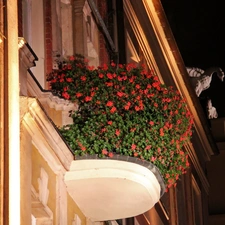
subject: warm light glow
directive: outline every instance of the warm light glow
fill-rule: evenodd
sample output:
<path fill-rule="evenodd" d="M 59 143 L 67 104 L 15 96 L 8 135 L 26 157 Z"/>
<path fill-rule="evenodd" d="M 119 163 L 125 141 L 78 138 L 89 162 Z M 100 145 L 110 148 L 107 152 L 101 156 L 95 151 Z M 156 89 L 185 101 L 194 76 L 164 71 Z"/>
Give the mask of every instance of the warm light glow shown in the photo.
<path fill-rule="evenodd" d="M 9 208 L 9 225 L 20 225 L 20 162 L 20 121 L 19 98 L 19 75 L 18 42 L 18 30 L 16 24 L 18 24 L 17 5 L 17 1 L 11 0 L 7 0 L 7 6 L 11 7 L 6 7 L 7 13 L 7 22 L 8 24 L 7 29 L 8 36 L 7 34 L 8 49 L 7 53 L 8 63 L 8 72 L 7 70 L 8 77 L 8 92 L 7 96 L 8 104 L 8 146 L 9 168 Z"/>
<path fill-rule="evenodd" d="M 18 75 L 18 64 L 12 62 L 10 74 L 12 82 L 9 85 L 9 99 L 10 104 L 9 111 L 9 213 L 10 225 L 20 224 L 20 138 L 19 140 L 20 134 L 20 130 L 19 126 L 20 122 L 19 117 L 19 89 L 18 80 L 14 78 Z"/>
<path fill-rule="evenodd" d="M 0 43 L 4 42 L 3 41 L 1 37 L 0 38 Z"/>
<path fill-rule="evenodd" d="M 23 47 L 26 42 L 25 42 L 24 38 L 19 38 L 18 41 L 18 47 L 21 48 Z"/>

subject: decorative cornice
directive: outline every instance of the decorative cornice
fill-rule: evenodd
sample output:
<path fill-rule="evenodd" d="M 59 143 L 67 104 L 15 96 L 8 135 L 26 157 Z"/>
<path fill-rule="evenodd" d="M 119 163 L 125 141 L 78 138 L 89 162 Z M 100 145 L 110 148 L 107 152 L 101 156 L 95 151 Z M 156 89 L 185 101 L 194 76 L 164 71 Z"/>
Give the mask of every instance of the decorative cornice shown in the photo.
<path fill-rule="evenodd" d="M 29 95 L 32 96 L 36 97 L 43 105 L 47 103 L 50 108 L 53 108 L 57 110 L 68 110 L 66 111 L 72 110 L 76 110 L 78 106 L 73 103 L 70 101 L 60 98 L 57 96 L 53 95 L 51 91 L 49 90 L 45 90 L 40 87 L 38 82 L 35 78 L 31 71 L 28 72 L 30 72 L 30 76 L 27 77 L 27 84 Z"/>
<path fill-rule="evenodd" d="M 35 145 L 40 153 L 45 159 L 45 160 L 49 162 L 49 165 L 56 174 L 63 173 L 70 168 L 70 165 L 74 158 L 73 154 L 71 152 L 66 144 L 63 140 L 59 133 L 54 125 L 40 106 L 36 98 L 28 98 L 27 101 L 28 105 L 27 106 L 27 112 L 23 113 L 23 117 L 21 122 L 30 134 L 31 135 L 33 144 Z M 23 96 L 21 100 L 25 101 Z"/>

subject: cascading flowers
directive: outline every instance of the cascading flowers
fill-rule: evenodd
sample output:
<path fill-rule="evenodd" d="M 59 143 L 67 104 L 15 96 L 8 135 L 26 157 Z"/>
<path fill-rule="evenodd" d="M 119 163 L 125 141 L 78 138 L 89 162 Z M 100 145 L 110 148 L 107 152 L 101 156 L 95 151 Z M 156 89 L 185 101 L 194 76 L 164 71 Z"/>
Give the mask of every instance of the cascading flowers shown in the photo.
<path fill-rule="evenodd" d="M 189 142 L 192 134 L 193 118 L 184 99 L 180 96 L 179 92 L 170 87 L 161 84 L 157 76 L 151 71 L 147 71 L 142 67 L 138 67 L 132 64 L 122 65 L 116 66 L 113 62 L 109 65 L 105 65 L 96 69 L 88 66 L 86 60 L 81 56 L 71 56 L 60 69 L 52 71 L 49 75 L 47 79 L 50 83 L 52 91 L 57 95 L 62 98 L 76 102 L 78 106 L 78 110 L 70 113 L 74 123 L 60 128 L 61 133 L 75 155 L 91 154 L 96 154 L 100 157 L 111 157 L 115 154 L 127 155 L 149 161 L 156 165 L 164 178 L 168 187 L 174 185 L 181 174 L 185 172 L 189 165 L 187 153 L 182 148 L 185 144 Z"/>

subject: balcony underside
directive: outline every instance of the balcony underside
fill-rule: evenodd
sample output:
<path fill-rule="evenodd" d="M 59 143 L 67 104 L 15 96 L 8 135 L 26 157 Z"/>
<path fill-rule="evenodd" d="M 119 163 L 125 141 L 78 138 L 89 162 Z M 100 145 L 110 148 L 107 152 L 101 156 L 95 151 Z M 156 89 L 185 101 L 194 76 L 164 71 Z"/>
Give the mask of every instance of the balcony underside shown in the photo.
<path fill-rule="evenodd" d="M 158 173 L 154 167 L 150 169 L 138 164 L 119 160 L 97 159 L 87 159 L 85 160 L 76 160 L 72 162 L 70 169 L 65 175 L 65 184 L 66 182 L 68 192 L 84 214 L 87 217 L 94 221 L 101 221 L 112 220 L 131 217 L 144 213 L 154 206 L 158 201 L 162 192 L 159 182 L 154 173 Z"/>

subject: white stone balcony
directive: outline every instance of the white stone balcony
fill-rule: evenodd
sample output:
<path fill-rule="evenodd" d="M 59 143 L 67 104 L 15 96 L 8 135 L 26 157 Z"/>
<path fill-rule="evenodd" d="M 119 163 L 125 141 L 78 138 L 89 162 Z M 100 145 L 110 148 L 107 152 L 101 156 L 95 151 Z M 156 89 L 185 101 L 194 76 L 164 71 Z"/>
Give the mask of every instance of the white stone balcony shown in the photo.
<path fill-rule="evenodd" d="M 65 173 L 65 182 L 69 193 L 73 199 L 81 209 L 85 216 L 89 218 L 93 221 L 100 221 L 113 220 L 132 217 L 142 214 L 152 208 L 159 200 L 165 189 L 163 181 L 156 167 L 155 167 L 150 163 L 136 158 L 125 156 L 120 156 L 116 155 L 113 159 L 99 159 L 92 156 L 85 158 L 75 160 L 71 163 L 70 170 Z"/>

